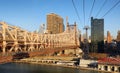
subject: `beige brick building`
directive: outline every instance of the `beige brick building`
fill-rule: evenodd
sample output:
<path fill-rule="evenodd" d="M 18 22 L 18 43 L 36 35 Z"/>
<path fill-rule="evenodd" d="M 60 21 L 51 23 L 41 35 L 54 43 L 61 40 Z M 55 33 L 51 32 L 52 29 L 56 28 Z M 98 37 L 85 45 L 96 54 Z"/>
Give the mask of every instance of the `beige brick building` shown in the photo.
<path fill-rule="evenodd" d="M 55 34 L 63 32 L 64 30 L 63 18 L 60 16 L 56 14 L 52 13 L 51 13 L 47 15 L 47 27 L 48 33 L 53 34 Z"/>

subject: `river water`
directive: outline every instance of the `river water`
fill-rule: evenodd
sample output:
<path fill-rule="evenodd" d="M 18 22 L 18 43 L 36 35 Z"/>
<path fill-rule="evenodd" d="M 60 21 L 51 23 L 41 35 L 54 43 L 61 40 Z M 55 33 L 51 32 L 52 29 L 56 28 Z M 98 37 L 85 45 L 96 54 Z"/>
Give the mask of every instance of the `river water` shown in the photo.
<path fill-rule="evenodd" d="M 36 64 L 29 64 L 15 63 L 9 63 L 5 64 L 1 64 L 0 67 L 0 73 L 102 73 L 100 72 L 94 71 L 90 71 L 77 69 L 71 68 L 67 68 L 55 66 L 40 65 Z"/>

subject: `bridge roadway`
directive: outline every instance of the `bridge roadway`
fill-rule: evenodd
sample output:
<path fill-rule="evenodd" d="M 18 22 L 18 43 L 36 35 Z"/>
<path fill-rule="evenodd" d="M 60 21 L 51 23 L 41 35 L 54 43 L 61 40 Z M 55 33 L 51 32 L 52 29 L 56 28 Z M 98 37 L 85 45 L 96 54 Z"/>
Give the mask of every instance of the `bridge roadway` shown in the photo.
<path fill-rule="evenodd" d="M 38 55 L 43 55 L 50 54 L 61 51 L 67 49 L 74 49 L 78 48 L 80 44 L 79 41 L 79 35 L 77 29 L 76 23 L 73 24 L 75 25 L 71 25 L 67 24 L 66 29 L 63 33 L 55 34 L 41 34 L 34 32 L 29 32 L 20 28 L 20 27 L 13 26 L 8 24 L 5 22 L 0 22 L 0 54 L 2 54 L 2 56 L 0 56 L 0 62 L 3 63 L 1 62 L 11 61 L 13 59 L 13 55 L 11 54 L 21 52 L 26 52 L 28 53 L 30 57 Z"/>

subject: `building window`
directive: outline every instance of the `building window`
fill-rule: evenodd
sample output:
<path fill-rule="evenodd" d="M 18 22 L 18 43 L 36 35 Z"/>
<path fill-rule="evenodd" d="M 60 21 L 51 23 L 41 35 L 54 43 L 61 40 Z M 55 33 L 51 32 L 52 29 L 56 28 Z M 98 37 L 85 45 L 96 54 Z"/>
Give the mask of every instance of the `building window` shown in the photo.
<path fill-rule="evenodd" d="M 108 66 L 104 66 L 104 70 L 107 71 L 108 70 Z"/>

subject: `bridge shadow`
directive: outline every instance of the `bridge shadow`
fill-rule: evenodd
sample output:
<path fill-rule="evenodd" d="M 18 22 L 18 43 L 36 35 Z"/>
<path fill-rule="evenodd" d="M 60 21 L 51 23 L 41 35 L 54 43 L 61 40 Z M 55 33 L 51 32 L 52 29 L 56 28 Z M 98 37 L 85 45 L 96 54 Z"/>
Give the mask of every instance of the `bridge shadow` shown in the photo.
<path fill-rule="evenodd" d="M 30 57 L 29 53 L 25 52 L 18 52 L 20 53 L 16 53 L 12 55 L 12 60 L 19 60 L 25 58 L 29 58 Z"/>

